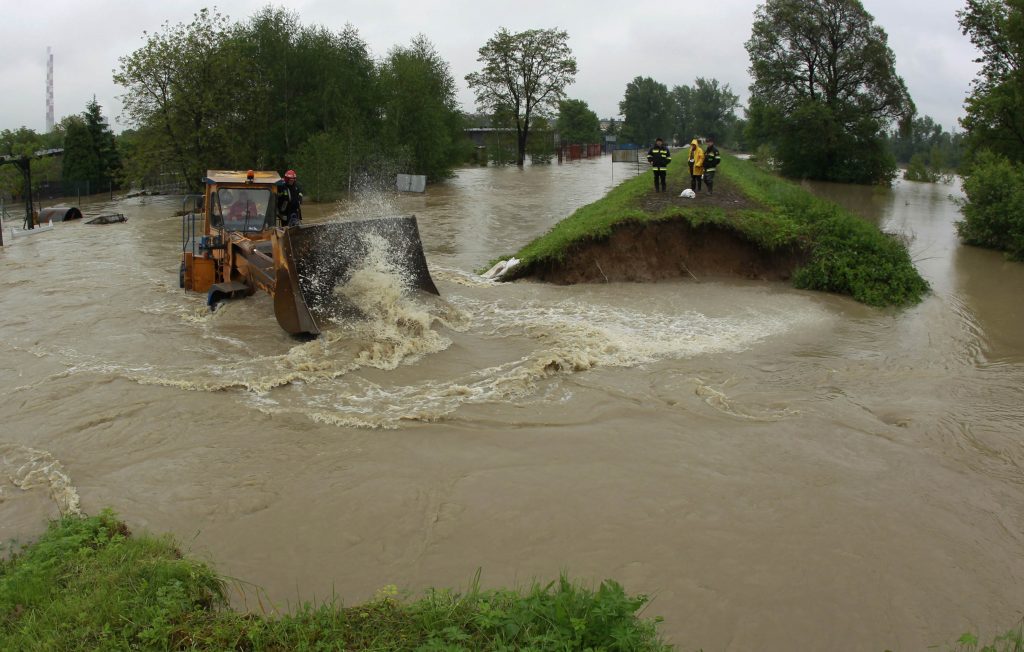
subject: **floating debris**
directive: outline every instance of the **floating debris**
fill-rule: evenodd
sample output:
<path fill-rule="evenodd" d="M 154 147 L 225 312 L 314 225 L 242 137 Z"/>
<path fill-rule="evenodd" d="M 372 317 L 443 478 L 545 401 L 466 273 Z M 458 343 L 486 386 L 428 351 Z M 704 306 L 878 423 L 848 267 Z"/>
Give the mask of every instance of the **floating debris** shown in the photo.
<path fill-rule="evenodd" d="M 107 214 L 94 217 L 86 221 L 85 224 L 97 224 L 104 225 L 118 223 L 122 223 L 127 221 L 127 217 L 122 214 L 119 213 L 115 214 Z"/>

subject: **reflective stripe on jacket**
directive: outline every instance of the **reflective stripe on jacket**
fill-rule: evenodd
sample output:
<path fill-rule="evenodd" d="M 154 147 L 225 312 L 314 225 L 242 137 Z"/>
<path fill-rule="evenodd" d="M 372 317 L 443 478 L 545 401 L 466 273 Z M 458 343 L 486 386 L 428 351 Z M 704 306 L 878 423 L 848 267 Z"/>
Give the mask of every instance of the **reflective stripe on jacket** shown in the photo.
<path fill-rule="evenodd" d="M 718 148 L 713 144 L 708 146 L 705 155 L 704 166 L 705 172 L 712 172 L 716 170 L 721 161 L 721 157 Z"/>
<path fill-rule="evenodd" d="M 663 146 L 661 147 L 655 146 L 650 149 L 647 154 L 647 160 L 651 165 L 653 170 L 658 171 L 666 170 L 671 160 L 671 155 L 669 149 Z"/>

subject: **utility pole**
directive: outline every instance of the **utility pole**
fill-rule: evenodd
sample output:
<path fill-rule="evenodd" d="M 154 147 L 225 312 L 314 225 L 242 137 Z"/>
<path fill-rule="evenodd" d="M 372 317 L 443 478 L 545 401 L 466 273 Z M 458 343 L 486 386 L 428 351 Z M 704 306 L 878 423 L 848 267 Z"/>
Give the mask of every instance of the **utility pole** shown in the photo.
<path fill-rule="evenodd" d="M 30 160 L 26 157 L 19 160 L 17 164 L 22 171 L 25 181 L 26 213 L 24 227 L 26 229 L 34 229 L 34 206 L 32 193 L 31 172 Z"/>
<path fill-rule="evenodd" d="M 34 229 L 34 204 L 32 192 L 31 171 L 31 161 L 35 159 L 53 156 L 58 156 L 64 153 L 64 149 L 52 149 L 48 150 L 37 151 L 33 156 L 0 156 L 0 165 L 8 163 L 14 164 L 21 172 L 23 176 L 25 185 L 25 216 L 24 229 Z M 0 245 L 2 245 L 2 240 L 0 240 Z"/>

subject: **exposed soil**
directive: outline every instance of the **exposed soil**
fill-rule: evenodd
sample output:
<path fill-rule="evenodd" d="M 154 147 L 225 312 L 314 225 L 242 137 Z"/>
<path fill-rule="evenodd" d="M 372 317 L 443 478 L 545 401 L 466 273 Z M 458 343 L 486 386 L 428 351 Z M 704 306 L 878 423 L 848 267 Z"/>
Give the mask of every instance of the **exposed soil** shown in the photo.
<path fill-rule="evenodd" d="M 733 230 L 709 225 L 693 227 L 684 218 L 669 218 L 664 220 L 645 222 L 629 221 L 618 224 L 610 237 L 578 243 L 569 249 L 561 262 L 547 261 L 534 266 L 524 274 L 542 281 L 560 284 L 591 282 L 646 282 L 678 278 L 702 279 L 727 277 L 766 280 L 789 280 L 797 268 L 807 261 L 807 252 L 796 248 L 787 248 L 771 251 L 760 248 Z M 666 193 L 649 192 L 639 203 L 646 212 L 657 214 L 670 207 L 709 206 L 730 210 L 753 209 L 761 207 L 729 184 L 718 183 L 714 195 L 702 193 L 692 200 L 678 196 L 682 189 L 672 189 L 672 183 Z"/>
<path fill-rule="evenodd" d="M 691 278 L 697 280 L 719 277 L 735 277 L 765 280 L 788 280 L 796 268 L 806 261 L 806 253 L 795 249 L 765 251 L 731 230 L 710 226 L 693 227 L 683 219 L 668 219 L 655 222 L 625 222 L 617 226 L 610 237 L 578 244 L 569 251 L 562 262 L 546 262 L 536 265 L 528 275 L 543 281 L 561 284 L 622 281 L 645 282 L 676 278 Z"/>

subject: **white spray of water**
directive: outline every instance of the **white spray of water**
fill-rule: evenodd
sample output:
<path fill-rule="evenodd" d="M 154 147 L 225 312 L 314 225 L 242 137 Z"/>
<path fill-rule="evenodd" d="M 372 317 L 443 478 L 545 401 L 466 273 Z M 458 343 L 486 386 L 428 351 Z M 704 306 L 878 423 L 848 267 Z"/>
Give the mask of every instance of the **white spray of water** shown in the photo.
<path fill-rule="evenodd" d="M 296 344 L 284 353 L 276 355 L 252 355 L 237 341 L 227 337 L 230 347 L 221 347 L 213 363 L 206 360 L 192 367 L 178 368 L 145 364 L 135 366 L 97 359 L 66 346 L 57 348 L 61 356 L 73 361 L 73 372 L 87 371 L 123 376 L 142 384 L 159 385 L 194 391 L 218 391 L 240 388 L 262 396 L 281 386 L 296 384 L 323 386 L 363 367 L 390 370 L 404 364 L 414 364 L 425 356 L 443 351 L 451 345 L 451 339 L 438 330 L 465 331 L 470 323 L 461 312 L 440 298 L 411 295 L 407 289 L 410 283 L 393 263 L 395 257 L 384 237 L 367 234 L 367 255 L 345 284 L 334 289 L 335 293 L 350 304 L 361 314 L 362 318 L 340 319 L 314 340 Z M 185 320 L 198 328 L 211 329 L 209 320 Z"/>
<path fill-rule="evenodd" d="M 76 488 L 60 463 L 49 452 L 15 444 L 0 444 L 0 480 L 4 479 L 12 486 L 22 491 L 41 489 L 47 491 L 57 507 L 61 515 L 80 514 L 80 499 Z M 0 503 L 4 498 L 4 486 L 0 483 Z"/>

